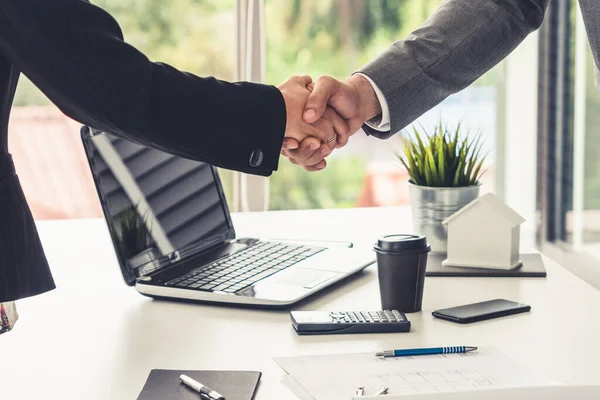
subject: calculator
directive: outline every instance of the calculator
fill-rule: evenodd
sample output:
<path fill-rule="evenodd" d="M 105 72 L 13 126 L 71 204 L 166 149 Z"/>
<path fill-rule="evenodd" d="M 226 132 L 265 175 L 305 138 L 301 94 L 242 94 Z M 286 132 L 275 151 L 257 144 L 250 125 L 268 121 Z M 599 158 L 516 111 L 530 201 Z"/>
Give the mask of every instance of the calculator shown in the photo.
<path fill-rule="evenodd" d="M 321 311 L 292 311 L 290 314 L 293 326 L 298 335 L 305 335 L 343 334 L 364 333 L 380 333 L 409 332 L 411 325 L 405 315 L 397 310 L 382 310 L 378 311 L 337 311 L 333 312 Z"/>

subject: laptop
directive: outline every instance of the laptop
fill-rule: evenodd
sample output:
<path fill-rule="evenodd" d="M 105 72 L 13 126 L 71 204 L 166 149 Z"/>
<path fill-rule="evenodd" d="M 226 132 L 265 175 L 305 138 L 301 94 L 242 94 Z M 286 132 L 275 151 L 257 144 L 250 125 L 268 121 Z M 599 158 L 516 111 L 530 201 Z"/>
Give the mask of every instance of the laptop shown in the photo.
<path fill-rule="evenodd" d="M 154 298 L 255 306 L 269 308 L 285 308 L 363 269 L 375 261 L 373 249 L 288 241 L 276 241 L 257 238 L 237 238 L 223 189 L 216 168 L 211 165 L 180 157 L 84 126 L 81 130 L 82 139 L 104 215 L 125 282 L 142 294 Z"/>

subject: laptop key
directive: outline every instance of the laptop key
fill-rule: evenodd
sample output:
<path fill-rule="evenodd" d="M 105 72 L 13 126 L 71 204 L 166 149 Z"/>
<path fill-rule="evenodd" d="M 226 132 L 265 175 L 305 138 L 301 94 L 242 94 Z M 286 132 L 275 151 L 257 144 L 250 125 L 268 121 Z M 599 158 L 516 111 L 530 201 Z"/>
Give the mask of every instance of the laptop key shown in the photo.
<path fill-rule="evenodd" d="M 199 289 L 208 290 L 213 289 L 211 288 L 215 287 L 215 284 L 211 283 L 207 284 L 206 284 L 200 287 L 199 288 Z"/>
<path fill-rule="evenodd" d="M 251 278 L 253 282 L 256 282 L 269 276 L 276 272 L 277 271 L 267 270 L 256 275 Z"/>
<path fill-rule="evenodd" d="M 248 279 L 238 283 L 242 286 L 240 287 L 243 288 L 252 285 L 257 282 L 256 280 L 252 279 Z"/>

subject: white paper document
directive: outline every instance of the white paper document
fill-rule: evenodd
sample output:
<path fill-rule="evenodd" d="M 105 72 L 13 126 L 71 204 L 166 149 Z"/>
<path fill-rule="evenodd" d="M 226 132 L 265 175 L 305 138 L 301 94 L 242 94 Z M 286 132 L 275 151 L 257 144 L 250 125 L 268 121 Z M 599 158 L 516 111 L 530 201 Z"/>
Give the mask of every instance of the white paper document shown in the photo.
<path fill-rule="evenodd" d="M 451 392 L 409 395 L 391 395 L 386 397 L 385 400 L 563 400 L 567 399 L 586 400 L 596 400 L 600 399 L 600 386 L 581 386 L 559 385 L 557 386 L 507 388 L 488 390 L 482 390 L 466 392 Z M 366 397 L 356 397 L 352 400 L 384 400 L 379 396 L 368 396 Z"/>
<path fill-rule="evenodd" d="M 413 395 L 427 393 L 444 393 L 519 387 L 547 386 L 555 383 L 536 376 L 492 347 L 486 347 L 470 353 L 409 357 L 383 358 L 375 357 L 374 353 L 362 353 L 276 358 L 277 363 L 288 375 L 282 380 L 297 396 L 304 400 L 350 400 L 355 394 L 357 387 L 364 386 L 364 396 L 370 396 L 385 387 L 389 388 L 389 395 Z"/>

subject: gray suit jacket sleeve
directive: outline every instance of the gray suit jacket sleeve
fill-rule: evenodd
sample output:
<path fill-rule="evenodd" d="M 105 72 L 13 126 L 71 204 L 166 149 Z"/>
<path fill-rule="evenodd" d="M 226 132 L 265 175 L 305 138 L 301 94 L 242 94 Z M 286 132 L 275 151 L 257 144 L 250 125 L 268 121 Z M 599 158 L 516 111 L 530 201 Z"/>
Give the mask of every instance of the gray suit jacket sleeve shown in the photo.
<path fill-rule="evenodd" d="M 586 28 L 590 45 L 595 61 L 595 78 L 596 88 L 600 91 L 600 1 L 596 0 L 580 0 L 579 2 L 581 9 L 582 15 Z"/>
<path fill-rule="evenodd" d="M 384 139 L 399 131 L 450 95 L 465 88 L 503 59 L 530 33 L 541 25 L 549 0 L 446 0 L 424 24 L 404 40 L 395 43 L 359 71 L 371 78 L 384 93 L 389 107 L 391 120 L 390 132 L 381 132 L 365 127 L 368 134 Z"/>

